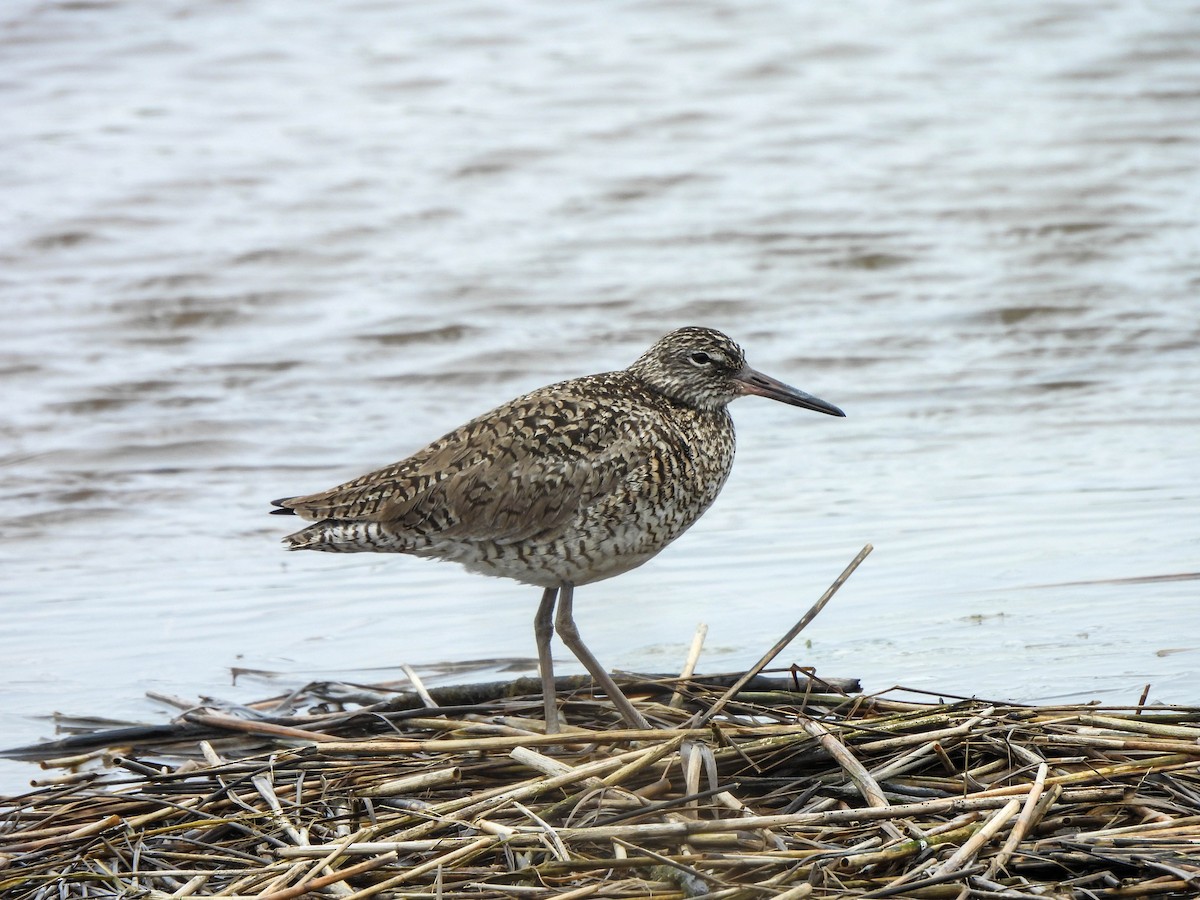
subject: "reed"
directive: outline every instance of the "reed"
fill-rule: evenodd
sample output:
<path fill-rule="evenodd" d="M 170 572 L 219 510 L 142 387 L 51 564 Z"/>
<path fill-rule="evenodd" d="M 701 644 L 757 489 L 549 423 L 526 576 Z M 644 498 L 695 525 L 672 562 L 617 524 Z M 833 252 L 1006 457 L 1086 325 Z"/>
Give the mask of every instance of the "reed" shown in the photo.
<path fill-rule="evenodd" d="M 899 689 L 875 697 L 817 687 L 823 682 L 775 677 L 769 689 L 726 690 L 736 679 L 632 680 L 627 692 L 655 729 L 624 729 L 611 706 L 582 696 L 575 684 L 560 698 L 574 727 L 561 735 L 545 736 L 537 699 L 504 692 L 466 707 L 366 708 L 359 701 L 384 689 L 324 684 L 241 708 L 189 710 L 172 726 L 93 733 L 14 753 L 52 770 L 26 794 L 0 800 L 0 896 L 7 898 L 126 896 L 173 897 L 507 898 L 828 898 L 901 896 L 923 898 L 1180 898 L 1200 895 L 1200 710 L 1187 707 L 1108 708 L 930 701 Z M 701 727 L 688 727 L 723 701 L 724 709 Z"/>

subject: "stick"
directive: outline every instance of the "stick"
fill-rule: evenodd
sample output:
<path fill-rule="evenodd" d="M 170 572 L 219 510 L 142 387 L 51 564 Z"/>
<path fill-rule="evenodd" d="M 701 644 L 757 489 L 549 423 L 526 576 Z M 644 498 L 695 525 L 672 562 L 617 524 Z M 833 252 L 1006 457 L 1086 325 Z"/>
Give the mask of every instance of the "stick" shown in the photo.
<path fill-rule="evenodd" d="M 1016 815 L 1021 806 L 1019 799 L 1014 798 L 1004 807 L 992 815 L 978 832 L 969 839 L 948 859 L 930 873 L 931 878 L 958 871 L 963 868 L 996 833 L 1008 823 L 1009 819 Z"/>
<path fill-rule="evenodd" d="M 430 694 L 423 682 L 411 666 L 403 663 L 400 667 L 409 680 L 413 687 L 414 692 L 418 695 L 424 705 L 429 708 L 437 708 L 439 704 L 434 699 Z"/>
<path fill-rule="evenodd" d="M 1048 765 L 1044 762 L 1039 765 L 1033 785 L 1027 797 L 1017 821 L 1001 849 L 992 859 L 982 877 L 990 880 L 1003 868 L 1021 843 L 1032 823 L 1033 816 L 1044 787 L 1048 772 Z M 958 896 L 958 900 L 966 900 L 970 892 L 969 885 L 964 887 Z"/>
<path fill-rule="evenodd" d="M 746 673 L 730 688 L 705 712 L 699 713 L 688 723 L 688 727 L 698 727 L 704 725 L 722 710 L 749 681 L 769 665 L 822 610 L 845 582 L 874 548 L 868 542 L 820 598 L 796 624 Z"/>
<path fill-rule="evenodd" d="M 869 806 L 879 808 L 891 806 L 876 780 L 841 741 L 820 723 L 811 719 L 805 719 L 801 723 L 809 735 L 817 739 L 853 782 Z"/>
<path fill-rule="evenodd" d="M 708 629 L 707 623 L 700 623 L 695 633 L 684 665 L 680 675 L 680 685 L 691 679 L 698 661 Z M 683 702 L 683 695 L 681 690 L 677 689 L 668 700 L 667 705 L 671 707 L 680 707 Z"/>

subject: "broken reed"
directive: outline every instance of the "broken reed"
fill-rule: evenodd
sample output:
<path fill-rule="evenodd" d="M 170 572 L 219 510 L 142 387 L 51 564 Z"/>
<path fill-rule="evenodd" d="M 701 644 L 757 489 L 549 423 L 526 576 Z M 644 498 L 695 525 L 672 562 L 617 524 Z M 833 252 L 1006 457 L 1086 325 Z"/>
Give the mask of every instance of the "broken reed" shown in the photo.
<path fill-rule="evenodd" d="M 712 708 L 722 689 L 692 681 L 668 685 L 685 697 L 684 709 L 634 695 L 640 710 L 658 730 L 616 730 L 612 707 L 583 699 L 566 699 L 569 733 L 546 737 L 536 716 L 537 698 L 497 699 L 464 712 L 357 713 L 343 686 L 323 685 L 260 706 L 292 711 L 287 726 L 201 712 L 208 740 L 87 752 L 63 765 L 106 767 L 64 776 L 43 788 L 0 804 L 0 894 L 6 898 L 75 897 L 144 892 L 151 896 L 366 897 L 518 898 L 529 897 L 909 897 L 1195 897 L 1200 889 L 1200 710 L 1189 708 L 1114 709 L 919 702 L 899 693 L 872 697 L 822 692 L 815 685 L 738 694 L 707 727 L 688 727 L 695 711 Z"/>

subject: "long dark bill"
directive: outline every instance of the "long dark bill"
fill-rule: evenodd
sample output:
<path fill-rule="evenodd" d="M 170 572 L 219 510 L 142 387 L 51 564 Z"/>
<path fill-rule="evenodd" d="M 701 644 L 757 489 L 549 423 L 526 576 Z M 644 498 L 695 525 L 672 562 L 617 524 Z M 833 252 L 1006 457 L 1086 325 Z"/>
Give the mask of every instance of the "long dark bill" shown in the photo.
<path fill-rule="evenodd" d="M 791 405 L 804 408 L 834 416 L 845 417 L 845 413 L 838 407 L 748 367 L 735 376 L 742 386 L 743 393 L 762 396 Z"/>

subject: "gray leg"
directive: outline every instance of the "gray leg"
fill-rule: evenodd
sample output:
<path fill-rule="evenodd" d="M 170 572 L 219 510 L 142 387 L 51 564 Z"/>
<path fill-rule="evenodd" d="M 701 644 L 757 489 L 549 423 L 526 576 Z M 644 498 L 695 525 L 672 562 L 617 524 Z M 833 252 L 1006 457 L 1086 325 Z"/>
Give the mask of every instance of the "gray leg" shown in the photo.
<path fill-rule="evenodd" d="M 573 617 L 573 585 L 568 583 L 561 587 L 557 616 L 555 623 L 557 631 L 564 643 L 574 654 L 604 691 L 630 726 L 638 729 L 649 730 L 652 726 L 633 706 L 621 691 L 613 680 L 583 643 Z"/>
<path fill-rule="evenodd" d="M 556 704 L 556 693 L 550 642 L 553 635 L 553 615 L 558 588 L 545 588 L 535 619 L 535 632 L 545 714 L 546 731 L 549 735 L 559 732 L 559 725 Z"/>

